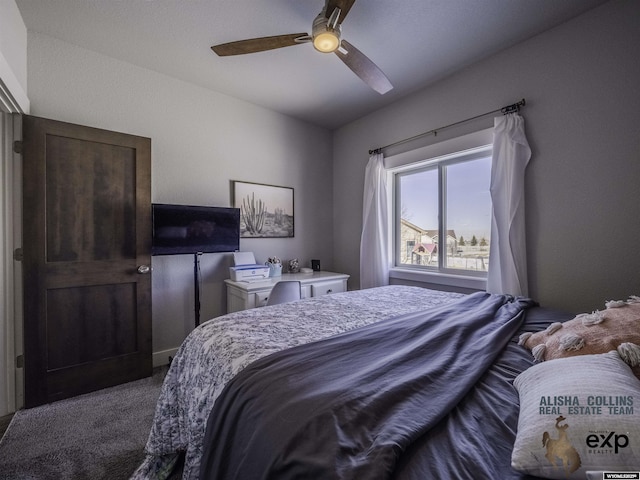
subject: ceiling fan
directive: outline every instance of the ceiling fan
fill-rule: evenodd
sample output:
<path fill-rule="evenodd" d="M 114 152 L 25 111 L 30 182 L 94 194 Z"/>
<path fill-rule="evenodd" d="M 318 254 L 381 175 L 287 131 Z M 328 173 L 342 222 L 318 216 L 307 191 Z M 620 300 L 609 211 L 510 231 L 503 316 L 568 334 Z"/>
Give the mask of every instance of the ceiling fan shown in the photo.
<path fill-rule="evenodd" d="M 231 56 L 258 52 L 307 43 L 312 43 L 315 49 L 323 53 L 335 53 L 357 76 L 378 93 L 383 94 L 394 88 L 382 71 L 367 57 L 347 41 L 341 38 L 341 25 L 356 0 L 326 0 L 324 8 L 314 20 L 312 26 L 312 34 L 298 33 L 256 38 L 231 42 L 212 46 L 212 50 L 219 56 Z"/>

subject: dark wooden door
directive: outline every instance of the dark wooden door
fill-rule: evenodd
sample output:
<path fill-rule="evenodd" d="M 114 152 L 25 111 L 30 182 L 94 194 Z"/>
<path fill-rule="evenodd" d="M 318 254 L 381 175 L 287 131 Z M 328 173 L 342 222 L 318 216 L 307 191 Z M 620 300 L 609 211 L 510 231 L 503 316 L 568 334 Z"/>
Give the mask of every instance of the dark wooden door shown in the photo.
<path fill-rule="evenodd" d="M 151 277 L 150 272 L 151 216 L 150 139 L 29 116 L 23 116 L 23 249 L 25 406 L 30 407 L 148 376 L 152 369 L 151 344 Z"/>

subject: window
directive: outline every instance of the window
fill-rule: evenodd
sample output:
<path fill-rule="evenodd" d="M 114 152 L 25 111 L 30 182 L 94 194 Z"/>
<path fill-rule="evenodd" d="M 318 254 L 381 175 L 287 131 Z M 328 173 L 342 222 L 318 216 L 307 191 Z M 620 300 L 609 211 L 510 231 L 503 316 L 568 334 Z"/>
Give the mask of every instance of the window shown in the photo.
<path fill-rule="evenodd" d="M 488 269 L 491 226 L 491 200 L 489 191 L 491 171 L 491 146 L 485 146 L 402 166 L 394 171 L 394 241 L 395 267 L 457 275 L 486 277 Z"/>

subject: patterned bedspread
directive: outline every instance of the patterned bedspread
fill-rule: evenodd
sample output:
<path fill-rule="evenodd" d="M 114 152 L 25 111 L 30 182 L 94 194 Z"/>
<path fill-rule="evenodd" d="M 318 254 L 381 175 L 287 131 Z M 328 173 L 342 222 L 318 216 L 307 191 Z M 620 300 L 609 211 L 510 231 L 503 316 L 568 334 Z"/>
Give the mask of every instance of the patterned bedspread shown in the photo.
<path fill-rule="evenodd" d="M 164 479 L 169 476 L 181 453 L 186 453 L 182 479 L 194 479 L 198 477 L 208 415 L 216 399 L 228 381 L 237 373 L 255 360 L 284 349 L 311 342 L 389 318 L 433 307 L 464 295 L 404 286 L 388 286 L 305 299 L 297 302 L 253 309 L 228 314 L 205 322 L 187 337 L 178 351 L 164 381 L 146 448 L 147 457 L 131 478 L 136 479 Z"/>

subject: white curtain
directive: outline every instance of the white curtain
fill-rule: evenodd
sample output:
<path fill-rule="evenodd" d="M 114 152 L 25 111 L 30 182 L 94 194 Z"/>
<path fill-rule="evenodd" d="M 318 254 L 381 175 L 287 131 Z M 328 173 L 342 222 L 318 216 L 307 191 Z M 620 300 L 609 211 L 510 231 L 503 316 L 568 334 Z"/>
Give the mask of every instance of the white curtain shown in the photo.
<path fill-rule="evenodd" d="M 524 118 L 516 114 L 511 114 L 495 118 L 491 180 L 492 218 L 490 255 L 487 288 L 488 292 L 528 296 L 525 226 L 525 205 L 524 190 L 525 170 L 531 156 L 531 151 L 525 135 Z"/>
<path fill-rule="evenodd" d="M 384 155 L 380 153 L 375 153 L 370 156 L 365 173 L 364 195 L 363 202 L 363 221 L 360 251 L 360 288 L 366 288 L 388 285 L 389 281 L 389 259 L 388 218 L 387 173 L 384 167 Z"/>

